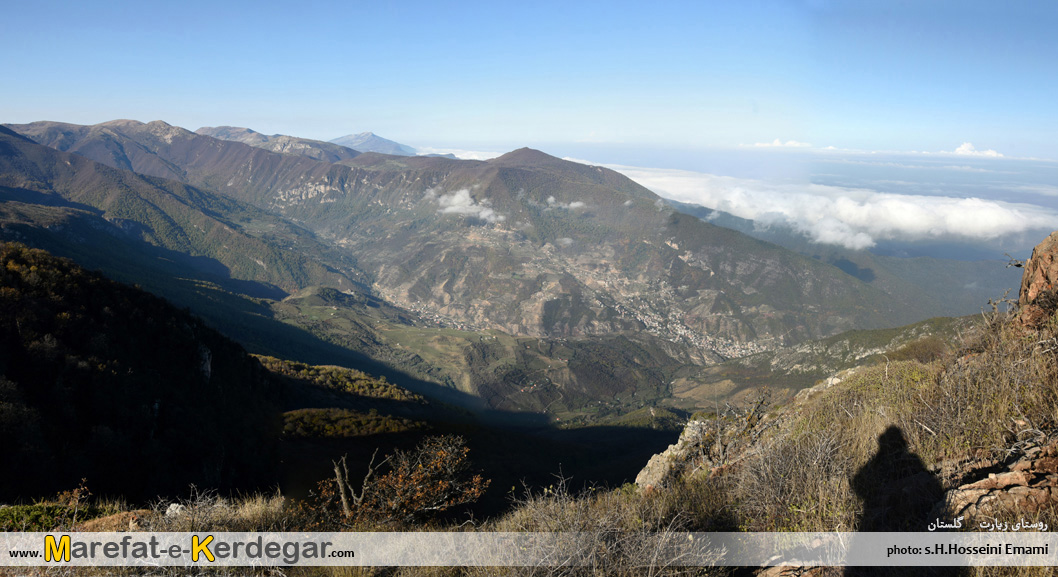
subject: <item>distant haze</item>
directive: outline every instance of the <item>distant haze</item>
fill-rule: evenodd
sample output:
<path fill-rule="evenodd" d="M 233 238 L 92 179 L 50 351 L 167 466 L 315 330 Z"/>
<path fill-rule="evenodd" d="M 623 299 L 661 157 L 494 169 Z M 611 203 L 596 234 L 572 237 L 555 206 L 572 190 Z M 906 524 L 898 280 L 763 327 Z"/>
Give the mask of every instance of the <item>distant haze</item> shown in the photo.
<path fill-rule="evenodd" d="M 365 132 L 357 134 L 352 134 L 337 138 L 330 141 L 332 143 L 351 148 L 360 152 L 374 152 L 402 156 L 413 156 L 417 153 L 414 148 L 380 137 L 371 132 Z"/>

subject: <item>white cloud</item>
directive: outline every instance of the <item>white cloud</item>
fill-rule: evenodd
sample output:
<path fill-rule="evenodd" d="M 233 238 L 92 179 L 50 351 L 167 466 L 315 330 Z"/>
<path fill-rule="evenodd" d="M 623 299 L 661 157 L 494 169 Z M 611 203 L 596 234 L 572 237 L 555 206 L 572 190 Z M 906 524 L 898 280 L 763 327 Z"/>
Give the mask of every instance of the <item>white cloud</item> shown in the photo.
<path fill-rule="evenodd" d="M 952 152 L 952 154 L 963 156 L 987 157 L 998 158 L 1003 157 L 1004 155 L 994 150 L 977 150 L 973 144 L 969 142 L 965 142 Z"/>
<path fill-rule="evenodd" d="M 866 189 L 812 184 L 777 183 L 707 174 L 681 170 L 610 166 L 662 196 L 675 200 L 697 204 L 756 221 L 763 226 L 788 225 L 816 242 L 839 245 L 852 249 L 867 249 L 881 240 L 971 239 L 986 240 L 1029 230 L 1058 228 L 1058 212 L 1040 206 L 985 199 L 899 194 Z"/>
<path fill-rule="evenodd" d="M 799 142 L 794 140 L 790 140 L 783 142 L 777 138 L 775 140 L 769 143 L 755 143 L 753 147 L 791 147 L 798 148 L 811 147 L 810 143 Z"/>
<path fill-rule="evenodd" d="M 493 210 L 490 206 L 490 202 L 487 198 L 477 202 L 472 198 L 469 189 L 462 189 L 446 194 L 439 194 L 437 189 L 429 188 L 425 195 L 428 200 L 435 200 L 441 208 L 437 211 L 443 214 L 456 214 L 476 217 L 491 223 L 503 222 L 507 218 Z"/>
<path fill-rule="evenodd" d="M 848 155 L 863 155 L 918 156 L 951 156 L 985 158 L 1000 158 L 1012 160 L 1021 160 L 1051 162 L 1055 162 L 1055 159 L 1027 157 L 1010 157 L 991 149 L 978 151 L 972 143 L 965 142 L 954 150 L 949 151 L 889 150 L 869 150 L 829 147 L 812 149 L 817 152 L 838 153 Z"/>
<path fill-rule="evenodd" d="M 566 237 L 558 238 L 556 241 L 557 244 L 563 247 L 567 247 L 573 245 L 573 239 Z"/>
<path fill-rule="evenodd" d="M 549 196 L 546 200 L 548 208 L 578 209 L 586 207 L 587 203 L 580 201 L 575 201 L 568 203 L 558 202 L 554 196 Z"/>

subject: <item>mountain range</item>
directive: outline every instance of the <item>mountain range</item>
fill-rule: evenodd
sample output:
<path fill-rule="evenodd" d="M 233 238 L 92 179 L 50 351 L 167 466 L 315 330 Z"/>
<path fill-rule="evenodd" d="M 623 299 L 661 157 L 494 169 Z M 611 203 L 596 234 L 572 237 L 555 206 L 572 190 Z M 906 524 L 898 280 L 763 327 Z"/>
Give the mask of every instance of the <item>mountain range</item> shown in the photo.
<path fill-rule="evenodd" d="M 321 142 L 224 127 L 190 131 L 161 122 L 116 121 L 90 126 L 45 122 L 8 126 L 0 135 L 0 212 L 4 236 L 40 245 L 133 282 L 149 283 L 219 325 L 230 322 L 235 336 L 257 351 L 322 362 L 330 357 L 359 362 L 404 379 L 420 393 L 446 391 L 470 405 L 542 412 L 571 418 L 659 402 L 670 396 L 673 377 L 695 380 L 702 368 L 721 361 L 856 329 L 891 327 L 942 314 L 965 314 L 979 310 L 981 287 L 991 290 L 1003 270 L 1002 263 L 961 263 L 904 259 L 864 261 L 852 256 L 802 254 L 676 210 L 649 190 L 608 169 L 565 161 L 531 149 L 519 149 L 487 162 L 358 152 Z M 937 269 L 983 283 L 938 281 Z M 191 270 L 197 279 L 182 293 L 172 288 L 181 284 Z M 299 346 L 284 345 L 291 330 L 297 332 Z"/>

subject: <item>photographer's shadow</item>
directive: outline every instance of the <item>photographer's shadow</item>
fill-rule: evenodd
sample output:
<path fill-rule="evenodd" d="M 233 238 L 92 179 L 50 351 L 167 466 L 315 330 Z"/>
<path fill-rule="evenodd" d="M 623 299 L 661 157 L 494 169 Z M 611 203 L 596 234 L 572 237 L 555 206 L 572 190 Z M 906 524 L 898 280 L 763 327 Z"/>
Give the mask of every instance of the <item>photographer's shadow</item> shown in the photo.
<path fill-rule="evenodd" d="M 929 517 L 935 506 L 944 496 L 943 486 L 927 469 L 920 458 L 911 452 L 901 429 L 891 425 L 878 437 L 878 450 L 874 457 L 860 469 L 851 481 L 853 490 L 862 501 L 863 507 L 858 526 L 858 532 L 925 532 L 931 521 Z M 940 575 L 948 577 L 962 576 L 965 572 L 960 567 L 847 567 L 845 576 L 918 575 Z"/>

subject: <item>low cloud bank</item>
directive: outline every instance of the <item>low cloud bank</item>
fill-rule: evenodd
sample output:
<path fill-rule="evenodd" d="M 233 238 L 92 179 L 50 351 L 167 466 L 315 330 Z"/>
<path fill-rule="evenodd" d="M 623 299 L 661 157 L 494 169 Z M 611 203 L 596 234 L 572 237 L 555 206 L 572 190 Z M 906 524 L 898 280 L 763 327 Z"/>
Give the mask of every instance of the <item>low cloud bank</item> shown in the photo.
<path fill-rule="evenodd" d="M 869 248 L 883 240 L 910 241 L 940 239 L 989 240 L 1030 230 L 1058 228 L 1058 212 L 1040 206 L 986 199 L 897 194 L 866 189 L 810 184 L 775 183 L 679 170 L 609 166 L 666 198 L 719 210 L 765 225 L 787 225 L 815 242 L 838 245 L 857 250 Z"/>
<path fill-rule="evenodd" d="M 501 156 L 504 152 L 486 151 L 480 151 L 441 147 L 417 147 L 416 151 L 419 156 L 434 154 L 451 154 L 459 159 L 466 160 L 489 160 Z"/>

